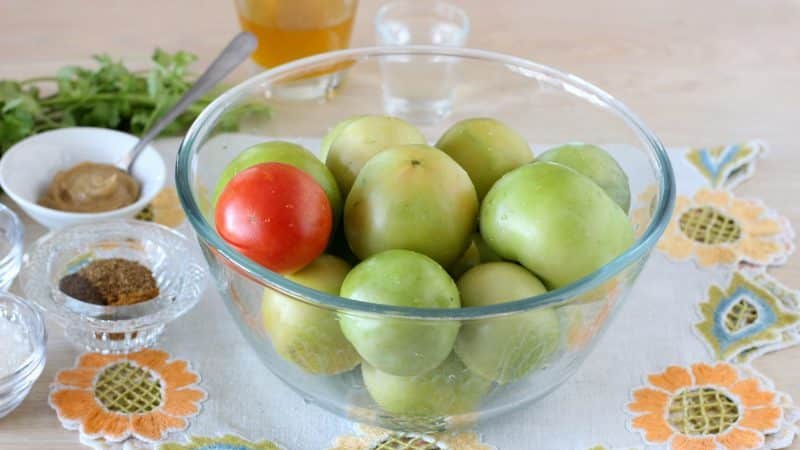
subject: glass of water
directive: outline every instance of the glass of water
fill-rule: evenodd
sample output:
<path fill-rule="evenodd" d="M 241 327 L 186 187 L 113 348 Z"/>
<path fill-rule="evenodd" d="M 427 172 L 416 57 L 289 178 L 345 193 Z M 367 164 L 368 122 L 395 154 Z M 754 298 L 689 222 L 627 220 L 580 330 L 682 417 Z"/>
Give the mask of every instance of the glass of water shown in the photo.
<path fill-rule="evenodd" d="M 383 85 L 384 107 L 388 114 L 401 117 L 419 123 L 433 123 L 449 115 L 452 109 L 456 71 L 456 62 L 446 56 L 414 55 L 395 55 L 380 62 L 385 81 Z M 431 45 L 450 47 L 464 47 L 469 31 L 469 18 L 463 10 L 453 5 L 437 1 L 401 0 L 388 3 L 381 7 L 376 18 L 377 43 L 382 46 Z"/>
<path fill-rule="evenodd" d="M 24 228 L 18 216 L 11 209 L 0 203 L 0 290 L 4 291 L 7 290 L 20 270 L 23 249 L 24 233 Z"/>

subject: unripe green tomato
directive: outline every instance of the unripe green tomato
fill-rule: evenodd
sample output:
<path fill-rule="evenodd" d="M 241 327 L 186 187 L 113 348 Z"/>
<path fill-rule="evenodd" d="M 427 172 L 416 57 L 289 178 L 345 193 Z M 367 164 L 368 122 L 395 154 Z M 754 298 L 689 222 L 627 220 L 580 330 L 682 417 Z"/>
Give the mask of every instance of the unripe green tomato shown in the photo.
<path fill-rule="evenodd" d="M 354 121 L 365 116 L 361 115 L 353 116 L 343 120 L 338 123 L 326 134 L 321 143 L 320 148 L 320 158 L 323 162 L 326 161 L 330 148 L 333 142 L 341 133 L 344 128 Z"/>
<path fill-rule="evenodd" d="M 332 140 L 325 159 L 325 163 L 337 181 L 342 195 L 347 196 L 358 174 L 367 161 L 377 154 L 388 148 L 409 144 L 425 144 L 426 140 L 420 131 L 410 124 L 398 118 L 386 116 L 368 115 L 353 118 L 351 122 L 345 125 Z"/>
<path fill-rule="evenodd" d="M 335 312 L 307 304 L 268 288 L 263 293 L 262 312 L 263 324 L 271 339 L 276 352 L 284 358 L 296 364 L 306 371 L 315 374 L 335 374 L 353 369 L 360 361 L 358 354 L 342 333 Z M 299 284 L 333 295 L 338 295 L 341 284 L 350 269 L 349 265 L 342 260 L 333 256 L 323 254 L 303 269 L 285 277 Z"/>
<path fill-rule="evenodd" d="M 485 242 L 478 232 L 472 233 L 471 241 L 467 249 L 455 263 L 449 268 L 449 272 L 455 280 L 472 268 L 482 263 L 490 262 L 503 261 Z"/>
<path fill-rule="evenodd" d="M 480 254 L 477 246 L 473 239 L 467 249 L 455 263 L 450 267 L 449 272 L 455 280 L 471 268 L 480 264 Z"/>
<path fill-rule="evenodd" d="M 379 406 L 390 413 L 414 416 L 443 416 L 461 414 L 474 411 L 490 387 L 491 382 L 471 372 L 453 353 L 439 366 L 424 374 L 416 376 L 397 376 L 382 372 L 367 364 L 362 364 L 362 376 L 367 390 Z"/>
<path fill-rule="evenodd" d="M 552 308 L 544 308 L 531 311 L 466 323 L 462 325 L 455 347 L 455 352 L 469 369 L 486 378 L 502 384 L 519 379 L 544 363 L 559 346 L 561 332 L 558 316 Z M 508 262 L 492 262 L 479 265 L 466 272 L 457 282 L 463 307 L 477 307 L 509 302 L 546 293 L 546 287 L 530 272 L 517 264 Z"/>
<path fill-rule="evenodd" d="M 468 246 L 477 220 L 478 202 L 473 185 L 465 171 L 446 154 L 436 149 L 423 145 L 409 145 L 386 150 L 375 156 L 362 168 L 345 203 L 344 226 L 346 237 L 354 253 L 361 259 L 388 249 L 408 249 L 427 255 L 444 267 L 448 267 L 456 261 Z"/>
<path fill-rule="evenodd" d="M 546 161 L 555 162 L 567 166 L 588 177 L 598 185 L 610 196 L 612 200 L 620 206 L 626 214 L 629 210 L 631 197 L 628 177 L 613 157 L 603 149 L 596 146 L 587 144 L 575 143 L 552 148 L 538 156 L 537 161 Z"/>
<path fill-rule="evenodd" d="M 358 264 L 360 261 L 352 251 L 346 239 L 343 228 L 340 226 L 332 233 L 326 253 L 339 257 L 349 264 L 354 265 Z"/>
<path fill-rule="evenodd" d="M 490 190 L 481 206 L 481 234 L 492 249 L 501 257 L 519 262 L 545 282 L 549 288 L 562 287 L 596 271 L 628 249 L 634 241 L 633 229 L 627 215 L 596 183 L 572 169 L 556 163 L 537 162 L 520 167 L 502 177 Z"/>
<path fill-rule="evenodd" d="M 301 170 L 313 177 L 325 192 L 333 211 L 333 223 L 336 224 L 341 216 L 343 199 L 334 177 L 325 165 L 313 153 L 301 146 L 290 142 L 280 141 L 271 141 L 254 145 L 243 151 L 226 166 L 216 185 L 214 199 L 215 205 L 224 188 L 235 175 L 248 168 L 257 164 L 271 162 L 278 162 L 288 164 Z"/>
<path fill-rule="evenodd" d="M 534 156 L 526 140 L 515 131 L 501 122 L 490 118 L 473 118 L 460 121 L 449 128 L 436 143 L 436 147 L 448 154 L 466 170 L 475 186 L 479 199 L 483 199 L 493 184 L 504 174 L 522 165 L 532 161 Z"/>
<path fill-rule="evenodd" d="M 472 240 L 478 250 L 479 254 L 480 263 L 495 262 L 499 262 L 504 260 L 501 257 L 497 255 L 485 241 L 480 233 L 473 233 Z"/>
<path fill-rule="evenodd" d="M 437 367 L 450 354 L 460 325 L 454 321 L 418 320 L 380 317 L 354 313 L 339 313 L 341 330 L 365 361 L 380 371 L 395 375 L 408 376 L 421 374 Z M 355 300 L 378 304 L 422 308 L 460 308 L 458 289 L 446 271 L 433 260 L 421 254 L 405 250 L 390 250 L 375 255 L 363 261 L 350 271 L 342 284 L 340 295 Z"/>

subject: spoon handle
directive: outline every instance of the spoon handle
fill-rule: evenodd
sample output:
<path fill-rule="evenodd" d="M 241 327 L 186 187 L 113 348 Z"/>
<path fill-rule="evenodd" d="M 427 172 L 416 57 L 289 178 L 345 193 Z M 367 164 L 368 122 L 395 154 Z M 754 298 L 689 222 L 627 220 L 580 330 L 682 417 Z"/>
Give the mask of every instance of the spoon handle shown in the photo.
<path fill-rule="evenodd" d="M 254 35 L 248 32 L 239 32 L 195 82 L 166 114 L 159 120 L 145 133 L 134 147 L 128 152 L 118 164 L 118 166 L 129 172 L 133 163 L 141 151 L 162 132 L 164 128 L 172 122 L 179 116 L 191 105 L 222 80 L 246 59 L 250 56 L 257 46 L 257 40 Z"/>

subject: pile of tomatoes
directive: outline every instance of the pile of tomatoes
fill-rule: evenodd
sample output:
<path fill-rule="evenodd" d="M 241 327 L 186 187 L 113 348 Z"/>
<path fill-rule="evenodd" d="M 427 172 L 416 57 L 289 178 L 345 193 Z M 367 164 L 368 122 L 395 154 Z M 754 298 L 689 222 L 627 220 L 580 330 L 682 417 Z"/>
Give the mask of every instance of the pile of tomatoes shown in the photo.
<path fill-rule="evenodd" d="M 625 251 L 635 238 L 627 215 L 631 195 L 626 174 L 611 154 L 596 146 L 577 143 L 555 147 L 535 157 L 526 140 L 507 125 L 490 118 L 466 119 L 451 126 L 432 147 L 420 130 L 397 118 L 366 114 L 350 118 L 334 126 L 322 142 L 320 158 L 298 144 L 282 141 L 265 142 L 242 151 L 226 168 L 218 182 L 215 198 L 215 225 L 220 236 L 248 258 L 296 282 L 327 293 L 370 303 L 421 308 L 454 308 L 483 306 L 528 298 L 571 283 L 595 271 Z M 504 385 L 526 376 L 558 352 L 562 335 L 560 319 L 552 308 L 542 308 L 496 319 L 489 323 L 427 322 L 362 316 L 317 308 L 268 289 L 263 297 L 263 324 L 277 353 L 309 373 L 328 375 L 349 371 L 359 366 L 368 391 L 384 410 L 394 413 L 447 415 L 471 411 L 492 385 Z"/>

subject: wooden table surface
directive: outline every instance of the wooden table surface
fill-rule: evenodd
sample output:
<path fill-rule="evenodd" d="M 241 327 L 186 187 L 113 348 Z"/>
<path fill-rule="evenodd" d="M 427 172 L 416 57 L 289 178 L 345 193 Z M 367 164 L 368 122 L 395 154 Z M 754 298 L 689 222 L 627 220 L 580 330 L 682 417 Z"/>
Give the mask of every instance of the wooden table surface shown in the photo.
<path fill-rule="evenodd" d="M 759 137 L 771 143 L 772 153 L 759 164 L 757 176 L 738 189 L 736 193 L 757 196 L 789 218 L 794 225 L 800 224 L 800 179 L 797 175 L 800 157 L 800 3 L 796 0 L 718 0 L 698 2 L 691 0 L 654 1 L 614 0 L 601 2 L 504 0 L 496 3 L 482 0 L 453 0 L 469 13 L 473 26 L 468 45 L 513 54 L 567 70 L 587 79 L 617 96 L 643 118 L 668 146 L 732 143 Z M 206 63 L 238 28 L 231 2 L 216 0 L 153 0 L 119 1 L 65 0 L 54 1 L 0 0 L 0 78 L 48 75 L 64 64 L 87 63 L 92 53 L 107 52 L 135 66 L 145 65 L 154 46 L 171 50 L 186 49 L 201 55 L 201 61 Z M 50 449 L 63 450 L 80 448 L 76 433 L 63 430 L 46 402 L 47 386 L 57 370 L 72 364 L 73 354 L 57 328 L 51 332 L 47 368 L 22 407 L 0 422 L 0 450 Z M 776 381 L 777 387 L 800 399 L 800 346 L 760 358 L 755 366 Z M 361 0 L 352 43 L 355 47 L 374 43 L 373 20 L 379 1 Z M 795 255 L 787 265 L 770 272 L 791 287 L 800 288 L 800 255 Z"/>

